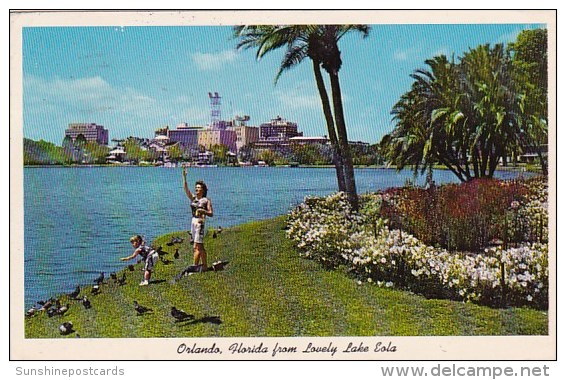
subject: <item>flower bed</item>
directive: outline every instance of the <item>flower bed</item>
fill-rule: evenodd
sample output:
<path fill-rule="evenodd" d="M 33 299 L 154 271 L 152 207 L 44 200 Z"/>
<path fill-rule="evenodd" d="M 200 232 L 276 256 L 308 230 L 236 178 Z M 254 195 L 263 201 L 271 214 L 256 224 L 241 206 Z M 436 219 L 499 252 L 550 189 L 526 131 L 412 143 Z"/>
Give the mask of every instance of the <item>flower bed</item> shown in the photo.
<path fill-rule="evenodd" d="M 309 197 L 289 214 L 287 236 L 294 241 L 303 256 L 316 260 L 330 268 L 344 267 L 360 281 L 373 282 L 381 286 L 395 286 L 430 296 L 469 301 L 492 306 L 520 306 L 527 305 L 538 308 L 548 308 L 548 247 L 547 243 L 548 223 L 541 223 L 541 218 L 547 218 L 546 201 L 546 187 L 542 181 L 533 181 L 520 186 L 526 190 L 523 198 L 506 208 L 502 212 L 512 214 L 506 229 L 520 232 L 515 237 L 524 241 L 487 247 L 474 252 L 454 251 L 431 245 L 400 229 L 391 229 L 381 215 L 383 202 L 400 204 L 399 198 L 390 191 L 380 194 L 370 194 L 360 197 L 360 212 L 353 212 L 344 194 L 339 193 L 323 198 Z M 467 231 L 482 226 L 468 225 Z M 431 217 L 429 223 L 437 221 Z M 529 241 L 535 235 L 536 241 Z"/>
<path fill-rule="evenodd" d="M 383 194 L 386 200 L 382 205 L 381 216 L 389 220 L 391 226 L 411 233 L 427 244 L 443 247 L 450 250 L 479 251 L 494 239 L 503 240 L 507 243 L 517 244 L 526 241 L 535 241 L 544 242 L 548 234 L 548 214 L 546 208 L 546 184 L 541 178 L 529 180 L 502 181 L 491 179 L 480 179 L 461 184 L 450 184 L 425 190 L 413 187 L 405 187 L 386 190 Z"/>

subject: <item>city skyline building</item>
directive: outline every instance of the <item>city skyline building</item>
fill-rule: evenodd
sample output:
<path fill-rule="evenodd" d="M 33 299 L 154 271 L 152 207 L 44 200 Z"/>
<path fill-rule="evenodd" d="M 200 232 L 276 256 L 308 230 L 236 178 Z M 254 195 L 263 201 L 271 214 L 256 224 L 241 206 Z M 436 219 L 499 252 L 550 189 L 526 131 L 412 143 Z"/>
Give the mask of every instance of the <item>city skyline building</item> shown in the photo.
<path fill-rule="evenodd" d="M 236 132 L 232 130 L 220 129 L 207 129 L 199 131 L 198 136 L 198 145 L 202 146 L 207 149 L 209 149 L 215 145 L 223 145 L 227 147 L 232 152 L 236 152 L 236 143 L 237 137 Z"/>
<path fill-rule="evenodd" d="M 65 131 L 65 137 L 69 137 L 74 143 L 79 135 L 85 136 L 84 137 L 87 142 L 95 142 L 100 145 L 108 145 L 109 137 L 109 131 L 102 126 L 95 123 L 69 123 L 68 127 Z"/>
<path fill-rule="evenodd" d="M 173 129 L 168 126 L 157 128 L 154 132 L 153 138 L 135 138 L 148 147 L 151 140 L 163 146 L 178 143 L 185 149 L 191 149 L 195 152 L 203 148 L 208 150 L 217 145 L 225 145 L 232 154 L 237 154 L 240 149 L 245 146 L 252 146 L 258 148 L 271 148 L 275 149 L 292 144 L 327 144 L 327 137 L 304 137 L 303 132 L 299 131 L 297 123 L 285 119 L 280 116 L 275 117 L 268 122 L 262 123 L 260 127 L 245 125 L 250 119 L 249 115 L 237 116 L 232 120 L 217 120 L 214 126 L 191 126 L 186 122 L 181 122 Z M 87 141 L 94 141 L 103 145 L 108 145 L 108 130 L 95 123 L 70 123 L 64 134 L 74 141 L 81 133 Z M 113 139 L 119 147 L 123 145 L 123 140 Z"/>
<path fill-rule="evenodd" d="M 236 150 L 239 151 L 243 146 L 250 145 L 259 141 L 259 128 L 254 126 L 241 125 L 235 126 L 229 128 L 234 131 L 236 135 Z"/>
<path fill-rule="evenodd" d="M 297 123 L 289 121 L 279 116 L 275 118 L 270 120 L 270 122 L 260 124 L 260 131 L 259 140 L 265 142 L 265 141 L 280 142 L 285 142 L 292 137 L 303 136 L 303 132 L 298 132 L 298 127 Z"/>
<path fill-rule="evenodd" d="M 186 123 L 181 123 L 174 129 L 167 129 L 167 135 L 171 142 L 180 142 L 183 146 L 188 147 L 195 147 L 199 145 L 199 131 L 205 129 L 201 126 L 190 126 Z"/>

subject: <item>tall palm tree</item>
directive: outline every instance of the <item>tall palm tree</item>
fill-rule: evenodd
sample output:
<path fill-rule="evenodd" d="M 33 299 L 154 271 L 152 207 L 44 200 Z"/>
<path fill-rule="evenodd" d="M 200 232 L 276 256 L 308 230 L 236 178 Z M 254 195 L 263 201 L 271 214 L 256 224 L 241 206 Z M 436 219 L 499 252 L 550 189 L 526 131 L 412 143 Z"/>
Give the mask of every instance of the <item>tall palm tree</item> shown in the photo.
<path fill-rule="evenodd" d="M 524 110 L 525 116 L 524 120 L 523 133 L 525 144 L 535 149 L 540 161 L 542 171 L 544 175 L 548 175 L 548 167 L 547 158 L 543 156 L 542 146 L 549 144 L 548 143 L 548 38 L 546 29 L 523 30 L 517 37 L 516 42 L 509 44 L 508 49 L 511 54 L 516 78 L 514 82 L 520 85 L 525 93 Z"/>
<path fill-rule="evenodd" d="M 522 144 L 522 133 L 521 129 L 523 113 L 521 105 L 523 94 L 519 93 L 512 69 L 512 63 L 508 53 L 500 43 L 491 48 L 487 43 L 469 51 L 461 58 L 462 84 L 462 90 L 468 97 L 463 99 L 468 103 L 466 113 L 473 122 L 470 134 L 474 140 L 474 149 L 480 157 L 479 164 L 479 173 L 475 173 L 477 177 L 492 177 L 499 161 Z"/>
<path fill-rule="evenodd" d="M 385 150 L 390 160 L 398 169 L 410 164 L 416 169 L 437 162 L 444 165 L 463 181 L 484 177 L 492 177 L 500 160 L 523 145 L 523 118 L 522 103 L 524 96 L 518 89 L 513 75 L 511 62 L 502 45 L 482 45 L 466 53 L 457 65 L 442 55 L 426 61 L 430 69 L 417 70 L 411 77 L 415 80 L 410 91 L 403 95 L 392 111 L 397 125 L 393 132 L 381 143 L 390 147 Z"/>
<path fill-rule="evenodd" d="M 358 207 L 358 200 L 352 159 L 347 134 L 339 77 L 339 72 L 342 66 L 341 54 L 338 44 L 341 38 L 351 31 L 355 31 L 361 33 L 364 38 L 369 34 L 369 26 L 365 25 L 324 25 L 319 27 L 319 33 L 316 38 L 321 43 L 316 46 L 320 48 L 322 66 L 329 75 L 332 93 L 334 114 L 339 143 L 344 164 L 344 173 L 348 198 L 355 211 Z"/>
<path fill-rule="evenodd" d="M 457 107 L 458 96 L 456 90 L 458 78 L 456 66 L 444 56 L 439 56 L 426 61 L 431 70 L 420 69 L 410 76 L 415 80 L 410 91 L 403 95 L 392 110 L 393 118 L 397 125 L 393 132 L 383 138 L 381 144 L 390 162 L 396 166 L 399 170 L 408 165 L 413 166 L 415 174 L 419 171 L 423 172 L 436 162 L 441 163 L 451 170 L 461 181 L 465 181 L 468 173 L 466 168 L 462 168 L 458 165 L 462 156 L 462 150 L 460 146 L 462 141 L 461 122 L 462 116 Z"/>
<path fill-rule="evenodd" d="M 256 57 L 260 59 L 269 52 L 286 46 L 286 51 L 275 79 L 276 84 L 282 73 L 299 64 L 307 57 L 312 60 L 314 74 L 327 126 L 328 133 L 333 149 L 333 160 L 335 165 L 339 190 L 345 191 L 352 206 L 357 210 L 358 200 L 353 167 L 347 136 L 338 73 L 342 64 L 338 47 L 338 41 L 349 31 L 360 31 L 365 38 L 369 32 L 369 27 L 362 25 L 280 25 L 277 26 L 237 26 L 234 30 L 235 36 L 240 39 L 237 48 L 257 48 Z M 332 108 L 324 82 L 321 67 L 329 74 L 332 92 Z"/>

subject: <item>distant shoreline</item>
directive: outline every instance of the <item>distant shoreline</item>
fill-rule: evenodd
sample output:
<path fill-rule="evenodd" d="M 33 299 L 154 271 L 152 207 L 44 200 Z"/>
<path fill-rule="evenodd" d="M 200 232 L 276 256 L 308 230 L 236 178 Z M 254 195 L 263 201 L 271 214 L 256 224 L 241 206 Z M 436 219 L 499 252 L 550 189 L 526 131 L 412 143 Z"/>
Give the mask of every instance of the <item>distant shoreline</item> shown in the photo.
<path fill-rule="evenodd" d="M 102 164 L 82 164 L 62 165 L 58 164 L 50 165 L 43 164 L 41 165 L 23 165 L 24 168 L 79 168 L 102 167 L 122 167 L 137 168 L 141 167 L 146 168 L 156 168 L 175 169 L 182 166 L 170 167 L 165 167 L 158 165 L 124 165 Z M 528 171 L 526 166 L 500 166 L 495 171 L 520 172 L 537 174 L 541 174 L 540 169 L 533 170 L 532 166 Z M 333 169 L 334 165 L 300 165 L 296 166 L 284 165 L 276 165 L 274 166 L 265 166 L 271 168 L 314 169 Z M 396 168 L 385 165 L 354 165 L 354 169 L 379 169 L 396 170 Z M 219 165 L 212 168 L 240 168 L 245 169 L 258 166 Z M 447 171 L 447 168 L 440 166 L 436 166 L 432 169 Z M 193 166 L 189 168 L 201 168 L 198 166 Z M 210 167 L 201 167 L 205 169 Z M 411 170 L 410 168 L 406 168 L 407 170 Z"/>

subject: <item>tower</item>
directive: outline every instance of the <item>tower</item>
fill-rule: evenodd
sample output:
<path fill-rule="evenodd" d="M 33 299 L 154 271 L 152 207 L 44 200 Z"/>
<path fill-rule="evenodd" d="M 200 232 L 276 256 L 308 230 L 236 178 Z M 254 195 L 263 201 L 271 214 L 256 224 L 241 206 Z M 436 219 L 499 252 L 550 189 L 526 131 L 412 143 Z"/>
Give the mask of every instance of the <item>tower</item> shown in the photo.
<path fill-rule="evenodd" d="M 221 119 L 221 98 L 217 92 L 211 93 L 210 91 L 208 94 L 210 100 L 211 116 L 211 127 L 215 128 L 219 126 L 218 125 Z"/>

